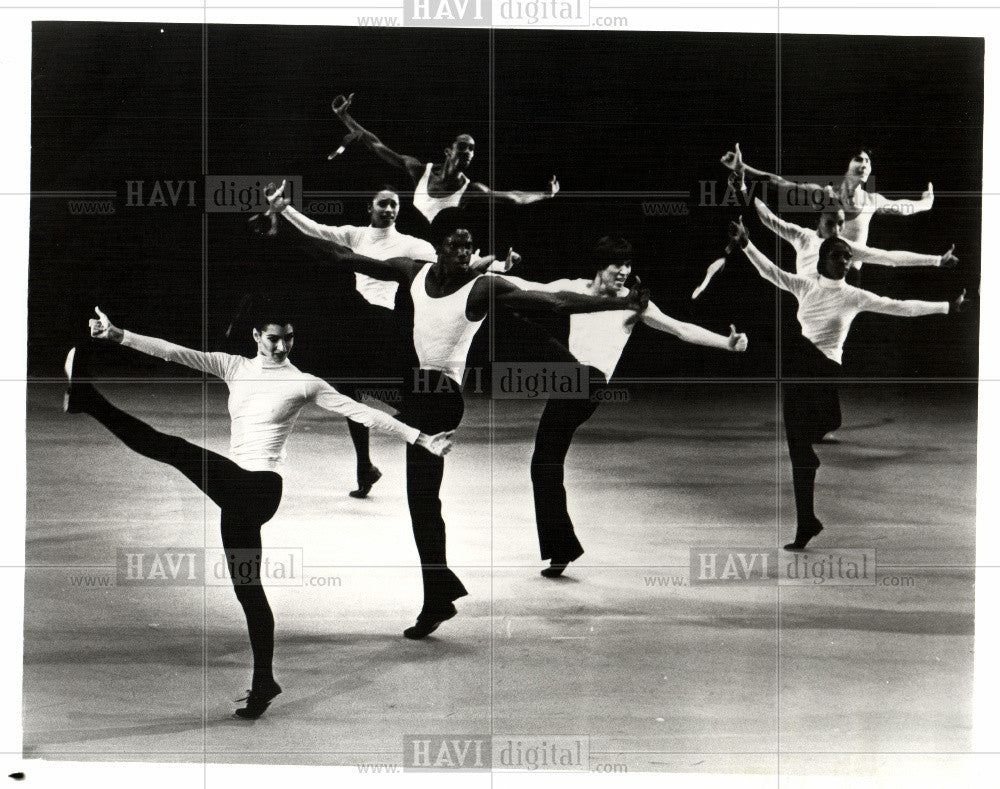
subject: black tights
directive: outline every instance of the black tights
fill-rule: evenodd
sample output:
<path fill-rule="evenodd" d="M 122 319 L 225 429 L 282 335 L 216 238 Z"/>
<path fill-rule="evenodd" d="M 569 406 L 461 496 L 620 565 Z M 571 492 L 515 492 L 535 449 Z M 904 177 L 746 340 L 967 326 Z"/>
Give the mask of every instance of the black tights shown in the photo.
<path fill-rule="evenodd" d="M 814 509 L 814 493 L 816 473 L 821 463 L 813 447 L 827 434 L 840 427 L 842 416 L 836 379 L 840 372 L 840 366 L 825 356 L 810 343 L 802 341 L 786 372 L 791 378 L 814 379 L 782 383 L 783 408 L 786 436 L 792 467 L 797 519 L 800 526 L 816 521 Z"/>
<path fill-rule="evenodd" d="M 260 558 L 262 550 L 261 527 L 273 517 L 280 503 L 282 492 L 282 478 L 273 471 L 248 471 L 226 458 L 175 436 L 164 434 L 112 405 L 94 388 L 85 383 L 74 386 L 74 394 L 84 411 L 96 419 L 133 451 L 151 459 L 174 466 L 221 508 L 221 536 L 230 569 L 248 561 L 258 574 L 254 577 L 233 579 L 235 593 L 245 614 L 253 655 L 253 687 L 273 682 L 274 619 L 259 575 Z"/>
<path fill-rule="evenodd" d="M 530 468 L 541 558 L 561 562 L 573 561 L 583 554 L 584 550 L 575 534 L 573 524 L 568 512 L 564 476 L 565 460 L 575 431 L 595 413 L 598 403 L 585 399 L 549 399 L 539 421 Z"/>
<path fill-rule="evenodd" d="M 439 606 L 469 594 L 460 580 L 447 566 L 445 525 L 441 512 L 440 488 L 444 470 L 444 459 L 414 445 L 408 445 L 406 449 L 407 497 L 415 541 L 421 562 L 424 593 L 423 608 Z M 407 383 L 407 400 L 399 419 L 429 435 L 457 428 L 464 413 L 464 401 L 458 385 L 437 370 L 418 370 L 415 381 Z"/>

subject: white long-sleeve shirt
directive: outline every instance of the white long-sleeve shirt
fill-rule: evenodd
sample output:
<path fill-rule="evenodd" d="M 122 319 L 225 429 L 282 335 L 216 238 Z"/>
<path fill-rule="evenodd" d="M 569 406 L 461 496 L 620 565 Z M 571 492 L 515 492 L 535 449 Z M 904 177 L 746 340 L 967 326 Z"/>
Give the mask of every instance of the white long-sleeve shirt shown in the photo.
<path fill-rule="evenodd" d="M 899 300 L 878 296 L 868 291 L 849 285 L 843 280 L 835 280 L 820 276 L 803 276 L 782 270 L 761 253 L 751 242 L 743 250 L 763 277 L 781 289 L 791 292 L 799 302 L 797 317 L 804 337 L 814 344 L 823 354 L 836 363 L 841 364 L 843 346 L 854 318 L 861 312 L 874 312 L 905 317 L 914 317 L 933 314 L 948 314 L 950 302 L 930 302 L 915 300 Z"/>
<path fill-rule="evenodd" d="M 223 379 L 229 388 L 228 408 L 231 419 L 230 458 L 250 471 L 274 469 L 284 461 L 286 441 L 303 406 L 310 402 L 368 427 L 384 431 L 413 444 L 421 434 L 419 430 L 404 424 L 385 413 L 357 402 L 339 392 L 322 379 L 299 370 L 286 359 L 278 365 L 259 356 L 251 358 L 218 352 L 206 353 L 190 349 L 159 339 L 124 331 L 121 344 L 141 352 L 190 367 Z"/>
<path fill-rule="evenodd" d="M 759 198 L 755 198 L 755 206 L 762 223 L 776 234 L 790 243 L 796 251 L 796 273 L 805 276 L 818 276 L 819 249 L 824 240 L 816 230 L 810 230 L 782 219 L 773 213 Z M 864 262 L 896 267 L 941 266 L 942 256 L 929 255 L 903 251 L 889 251 L 870 247 L 842 236 L 841 237 L 852 249 L 852 266 L 859 270 Z"/>
<path fill-rule="evenodd" d="M 405 257 L 417 260 L 435 261 L 437 256 L 434 247 L 425 240 L 398 232 L 394 226 L 379 228 L 368 226 L 361 227 L 352 225 L 330 226 L 318 223 L 306 217 L 291 206 L 287 206 L 282 213 L 295 227 L 309 237 L 331 241 L 348 247 L 355 253 L 378 260 L 386 260 L 396 257 Z M 355 273 L 356 289 L 370 304 L 393 310 L 398 282 L 379 280 L 360 273 Z"/>

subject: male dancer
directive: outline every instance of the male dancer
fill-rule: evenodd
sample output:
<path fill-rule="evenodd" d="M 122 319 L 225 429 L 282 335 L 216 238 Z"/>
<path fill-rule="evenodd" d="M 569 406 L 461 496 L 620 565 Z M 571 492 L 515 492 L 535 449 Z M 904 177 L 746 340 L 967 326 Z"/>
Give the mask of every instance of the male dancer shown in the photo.
<path fill-rule="evenodd" d="M 750 242 L 746 229 L 741 221 L 730 224 L 730 240 L 742 249 L 763 278 L 794 295 L 799 303 L 797 315 L 802 331 L 799 345 L 783 356 L 786 362 L 781 374 L 794 380 L 783 382 L 783 412 L 789 453 L 792 464 L 797 521 L 795 541 L 784 546 L 788 550 L 801 550 L 824 528 L 814 512 L 814 493 L 816 472 L 821 462 L 812 447 L 840 424 L 840 407 L 836 379 L 840 375 L 843 346 L 854 317 L 865 311 L 908 317 L 961 311 L 965 304 L 965 291 L 951 302 L 932 302 L 890 299 L 847 284 L 844 280 L 851 263 L 852 251 L 847 241 L 837 237 L 826 238 L 820 246 L 817 276 L 794 275 L 777 267 Z"/>
<path fill-rule="evenodd" d="M 568 512 L 564 476 L 565 461 L 574 433 L 596 412 L 599 400 L 580 398 L 549 398 L 538 424 L 530 467 L 541 558 L 550 560 L 550 566 L 540 571 L 543 576 L 552 578 L 561 576 L 567 565 L 584 554 Z M 569 349 L 574 358 L 587 369 L 592 381 L 609 382 L 638 319 L 654 329 L 672 334 L 683 341 L 729 351 L 742 352 L 748 347 L 746 335 L 737 333 L 733 325 L 729 336 L 715 334 L 696 325 L 676 320 L 666 315 L 651 302 L 640 314 L 624 310 L 570 316 Z M 562 280 L 541 284 L 506 275 L 502 277 L 527 290 L 567 291 L 615 299 L 627 291 L 625 283 L 632 271 L 633 247 L 626 239 L 604 236 L 596 242 L 592 262 L 595 273 L 591 279 Z"/>
<path fill-rule="evenodd" d="M 381 261 L 362 256 L 332 241 L 323 244 L 333 260 L 352 270 L 409 286 L 414 308 L 413 340 L 420 366 L 400 417 L 423 430 L 454 430 L 462 419 L 464 403 L 461 391 L 470 346 L 492 303 L 527 313 L 560 314 L 622 310 L 640 311 L 648 305 L 648 293 L 634 290 L 613 298 L 567 292 L 546 293 L 523 291 L 501 277 L 486 277 L 470 268 L 473 247 L 471 234 L 462 228 L 447 233 L 438 247 L 434 264 L 402 257 Z M 447 566 L 445 532 L 439 492 L 445 463 L 407 450 L 407 494 L 414 536 L 421 562 L 424 594 L 423 605 L 415 624 L 403 632 L 410 639 L 424 638 L 457 613 L 453 601 L 468 594 L 463 584 Z M 283 214 L 289 202 L 278 194 L 270 196 L 272 212 Z M 447 217 L 441 216 L 437 226 L 443 226 Z"/>
<path fill-rule="evenodd" d="M 376 193 L 368 207 L 371 223 L 363 227 L 350 225 L 332 226 L 320 224 L 304 216 L 290 205 L 285 208 L 284 216 L 300 231 L 309 238 L 320 241 L 329 241 L 348 247 L 359 254 L 382 260 L 400 256 L 420 260 L 432 261 L 437 257 L 433 246 L 424 240 L 401 233 L 395 228 L 400 203 L 398 194 L 393 189 L 385 188 Z M 371 374 L 381 373 L 385 377 L 395 376 L 414 364 L 407 364 L 413 353 L 408 327 L 405 331 L 400 325 L 406 319 L 392 314 L 397 308 L 404 314 L 408 313 L 408 294 L 398 294 L 398 283 L 378 280 L 361 273 L 355 273 L 356 290 L 372 308 L 357 316 L 359 325 L 367 326 L 366 331 L 388 334 L 396 338 L 399 358 L 388 358 L 378 355 L 368 355 L 364 361 Z M 362 424 L 348 420 L 348 427 L 357 457 L 357 489 L 348 494 L 355 498 L 365 498 L 383 474 L 371 461 L 369 450 L 369 429 Z M 354 399 L 360 399 L 358 386 L 353 391 Z"/>
<path fill-rule="evenodd" d="M 796 274 L 816 277 L 820 246 L 826 238 L 841 236 L 845 223 L 845 211 L 838 206 L 828 207 L 820 213 L 817 228 L 810 230 L 777 217 L 759 198 L 755 198 L 754 203 L 758 214 L 764 225 L 793 246 L 796 252 Z M 953 254 L 954 244 L 945 254 L 936 256 L 904 251 L 887 251 L 845 239 L 852 252 L 852 267 L 859 269 L 863 262 L 894 267 L 910 267 L 925 266 L 951 268 L 958 264 L 958 258 Z"/>
<path fill-rule="evenodd" d="M 273 677 L 274 620 L 260 579 L 261 527 L 275 515 L 282 496 L 282 478 L 275 470 L 285 458 L 285 443 L 303 406 L 310 401 L 325 409 L 401 438 L 424 454 L 442 456 L 451 448 L 451 431 L 430 436 L 400 422 L 385 413 L 353 401 L 317 377 L 299 371 L 287 358 L 294 343 L 293 327 L 281 310 L 268 305 L 258 311 L 252 334 L 258 349 L 254 359 L 222 353 L 205 353 L 117 328 L 100 309 L 90 323 L 91 335 L 219 377 L 228 384 L 231 433 L 231 460 L 174 436 L 164 434 L 110 404 L 91 383 L 72 381 L 75 348 L 67 355 L 66 372 L 71 382 L 63 405 L 66 413 L 87 413 L 101 423 L 133 451 L 176 468 L 220 507 L 222 540 L 231 574 L 236 566 L 257 567 L 253 578 L 232 577 L 236 595 L 244 611 L 253 655 L 253 680 L 244 707 L 235 712 L 240 718 L 259 718 L 282 689 Z"/>
<path fill-rule="evenodd" d="M 845 174 L 836 186 L 794 182 L 775 174 L 754 168 L 744 164 L 738 143 L 733 151 L 727 152 L 722 158 L 722 163 L 738 175 L 746 173 L 763 178 L 785 189 L 794 189 L 804 193 L 810 205 L 818 207 L 838 205 L 844 209 L 846 221 L 840 236 L 846 240 L 863 244 L 867 243 L 871 219 L 875 213 L 908 215 L 929 210 L 934 202 L 933 186 L 930 182 L 919 200 L 899 199 L 893 200 L 876 193 L 868 192 L 865 187 L 873 169 L 868 151 L 860 150 L 851 159 Z"/>
<path fill-rule="evenodd" d="M 497 198 L 523 205 L 553 197 L 559 192 L 559 184 L 555 176 L 551 179 L 549 192 L 503 191 L 492 190 L 482 183 L 471 181 L 466 172 L 474 157 L 475 140 L 468 134 L 459 134 L 450 147 L 445 149 L 445 160 L 442 164 L 424 163 L 414 157 L 397 153 L 385 145 L 372 133 L 364 128 L 346 112 L 355 94 L 351 95 L 339 105 L 335 102 L 334 111 L 351 132 L 355 135 L 374 153 L 389 164 L 404 170 L 409 174 L 415 185 L 413 204 L 431 223 L 443 209 L 458 207 L 469 187 L 479 192 L 490 194 Z"/>

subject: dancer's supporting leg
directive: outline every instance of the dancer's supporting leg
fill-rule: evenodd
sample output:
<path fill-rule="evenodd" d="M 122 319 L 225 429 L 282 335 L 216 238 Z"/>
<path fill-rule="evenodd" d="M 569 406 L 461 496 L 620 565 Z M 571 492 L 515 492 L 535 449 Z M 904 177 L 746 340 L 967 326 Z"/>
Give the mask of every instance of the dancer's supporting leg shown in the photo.
<path fill-rule="evenodd" d="M 253 472 L 244 469 L 232 461 L 180 438 L 157 431 L 147 424 L 114 406 L 90 383 L 77 383 L 72 386 L 67 402 L 67 411 L 87 413 L 138 454 L 174 467 L 190 480 L 220 507 L 222 539 L 230 570 L 249 560 L 256 574 L 248 578 L 233 576 L 234 590 L 245 614 L 254 663 L 252 685 L 246 708 L 236 711 L 241 717 L 258 718 L 281 689 L 273 678 L 274 619 L 259 576 L 262 525 L 272 518 L 281 502 L 282 478 L 272 471 Z"/>
<path fill-rule="evenodd" d="M 568 563 L 580 557 L 584 551 L 576 535 L 568 511 L 564 477 L 565 460 L 575 431 L 595 413 L 598 403 L 589 399 L 557 399 L 549 398 L 539 421 L 531 463 L 531 475 L 541 558 L 550 560 L 550 567 L 541 571 L 545 577 L 559 577 Z"/>
<path fill-rule="evenodd" d="M 444 470 L 444 459 L 425 452 L 411 452 L 408 447 L 406 456 L 407 468 L 407 496 L 414 536 L 421 562 L 424 594 L 422 609 L 415 625 L 403 631 L 406 637 L 416 639 L 425 637 L 441 623 L 455 615 L 453 601 L 468 594 L 460 579 L 447 567 L 445 525 L 441 512 L 440 488 Z M 410 393 L 400 419 L 424 432 L 438 425 L 438 431 L 457 429 L 464 412 L 464 400 L 457 384 L 437 370 L 419 370 L 414 392 Z"/>
<path fill-rule="evenodd" d="M 786 374 L 798 380 L 783 383 L 783 411 L 787 440 L 792 467 L 797 526 L 795 540 L 784 547 L 790 550 L 801 550 L 824 528 L 814 512 L 814 494 L 816 474 L 821 462 L 813 447 L 828 433 L 841 425 L 841 412 L 836 377 L 839 373 L 839 365 L 831 361 L 810 343 L 802 340 L 797 346 Z"/>

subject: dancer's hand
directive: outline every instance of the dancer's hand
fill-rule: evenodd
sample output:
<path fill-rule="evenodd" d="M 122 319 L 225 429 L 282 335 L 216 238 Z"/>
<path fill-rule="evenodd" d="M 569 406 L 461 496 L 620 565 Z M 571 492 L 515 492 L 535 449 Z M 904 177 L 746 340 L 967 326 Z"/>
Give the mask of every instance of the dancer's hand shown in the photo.
<path fill-rule="evenodd" d="M 442 457 L 452 450 L 453 444 L 452 440 L 455 430 L 442 432 L 431 436 L 421 432 L 417 439 L 416 444 L 420 445 L 436 456 Z"/>
<path fill-rule="evenodd" d="M 745 171 L 745 166 L 743 162 L 739 144 L 736 142 L 734 151 L 728 151 L 720 160 L 722 164 L 738 175 L 742 176 Z"/>
<path fill-rule="evenodd" d="M 121 343 L 123 337 L 123 331 L 113 325 L 107 315 L 102 312 L 100 308 L 95 306 L 96 319 L 89 319 L 90 334 L 92 338 L 108 340 Z"/>
<path fill-rule="evenodd" d="M 952 268 L 956 266 L 959 261 L 959 258 L 953 254 L 955 247 L 954 243 L 950 248 L 941 258 L 940 266 L 946 268 Z"/>
<path fill-rule="evenodd" d="M 626 307 L 634 310 L 638 313 L 645 311 L 649 304 L 650 296 L 650 292 L 648 288 L 641 288 L 641 279 L 636 275 L 635 285 L 631 288 L 626 296 Z"/>
<path fill-rule="evenodd" d="M 485 273 L 490 269 L 491 265 L 496 259 L 495 255 L 480 256 L 480 249 L 476 249 L 472 254 L 469 265 L 469 268 L 479 273 Z"/>
<path fill-rule="evenodd" d="M 550 197 L 554 197 L 560 190 L 560 185 L 555 175 L 554 174 L 549 184 L 550 190 Z"/>
<path fill-rule="evenodd" d="M 287 185 L 287 181 L 283 180 L 280 186 L 276 190 L 273 183 L 269 183 L 265 190 L 264 195 L 270 205 L 263 216 L 269 216 L 281 213 L 290 204 L 290 200 L 284 197 L 283 193 Z"/>
<path fill-rule="evenodd" d="M 949 314 L 960 313 L 968 310 L 971 305 L 971 299 L 966 298 L 966 289 L 963 289 L 960 295 L 950 302 L 949 310 Z"/>
<path fill-rule="evenodd" d="M 521 255 L 510 247 L 506 258 L 502 264 L 502 273 L 507 273 L 522 260 Z"/>
<path fill-rule="evenodd" d="M 737 246 L 742 249 L 746 247 L 749 242 L 749 236 L 740 216 L 736 221 L 730 222 L 728 229 L 728 233 L 731 244 Z"/>
<path fill-rule="evenodd" d="M 338 117 L 342 117 L 350 107 L 353 101 L 354 93 L 350 93 L 346 98 L 342 95 L 335 97 L 331 105 L 331 109 Z"/>
<path fill-rule="evenodd" d="M 747 350 L 748 340 L 745 333 L 737 333 L 735 326 L 731 324 L 730 329 L 730 334 L 727 341 L 730 350 L 734 352 L 744 352 Z"/>
<path fill-rule="evenodd" d="M 922 194 L 922 200 L 929 201 L 930 205 L 933 205 L 934 198 L 933 185 L 931 182 L 928 182 L 927 188 Z"/>

